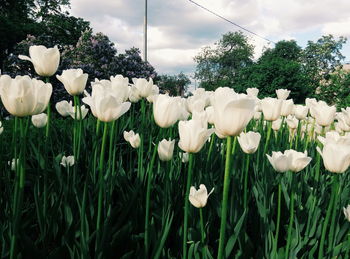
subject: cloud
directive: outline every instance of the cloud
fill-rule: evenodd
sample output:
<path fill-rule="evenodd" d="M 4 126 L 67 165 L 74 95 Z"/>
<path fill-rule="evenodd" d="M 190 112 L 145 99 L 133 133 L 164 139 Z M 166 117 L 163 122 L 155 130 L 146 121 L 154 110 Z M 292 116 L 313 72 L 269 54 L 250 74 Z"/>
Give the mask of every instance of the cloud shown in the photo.
<path fill-rule="evenodd" d="M 338 35 L 350 35 L 350 20 L 347 15 L 350 8 L 350 0 L 338 0 L 335 5 L 334 0 L 287 0 L 283 1 L 277 0 L 193 0 L 199 4 L 246 28 L 274 41 L 294 38 L 298 41 L 298 35 L 318 31 L 321 38 L 322 33 L 332 33 Z M 148 33 L 149 61 L 155 66 L 156 70 L 162 73 L 177 73 L 181 71 L 194 71 L 195 65 L 193 58 L 203 46 L 210 45 L 219 40 L 223 34 L 229 31 L 238 31 L 237 27 L 204 10 L 187 0 L 176 1 L 153 0 L 148 2 Z M 90 21 L 95 32 L 101 31 L 109 37 L 116 45 L 119 52 L 134 46 L 142 50 L 143 42 L 144 0 L 134 0 L 130 1 L 118 0 L 71 0 L 72 15 L 78 16 Z M 247 34 L 255 46 L 255 58 L 258 58 L 263 49 L 268 45 L 267 41 Z"/>

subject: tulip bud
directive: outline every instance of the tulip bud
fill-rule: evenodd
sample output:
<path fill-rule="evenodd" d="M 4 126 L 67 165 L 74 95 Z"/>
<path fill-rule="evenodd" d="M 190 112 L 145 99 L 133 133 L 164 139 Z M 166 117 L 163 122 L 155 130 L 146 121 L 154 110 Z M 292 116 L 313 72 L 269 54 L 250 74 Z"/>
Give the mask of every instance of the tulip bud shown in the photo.
<path fill-rule="evenodd" d="M 180 151 L 179 156 L 181 159 L 182 163 L 187 163 L 189 160 L 189 154 L 186 152 L 181 152 Z"/>
<path fill-rule="evenodd" d="M 32 123 L 35 127 L 40 128 L 45 127 L 45 126 L 47 123 L 48 118 L 47 114 L 43 113 L 40 114 L 36 115 L 33 115 L 31 118 Z"/>
<path fill-rule="evenodd" d="M 70 100 L 69 104 L 66 100 L 61 101 L 56 103 L 55 107 L 57 111 L 61 116 L 65 117 L 69 116 L 72 108 L 72 103 Z"/>
<path fill-rule="evenodd" d="M 54 48 L 47 48 L 44 46 L 40 45 L 36 45 L 34 46 L 30 46 L 29 51 L 29 55 L 30 57 L 22 55 L 18 55 L 19 59 L 26 60 L 27 60 L 33 63 L 34 68 L 37 74 L 44 77 L 49 77 L 53 75 L 57 70 L 59 64 L 60 58 L 60 54 L 58 49 L 56 45 Z"/>
<path fill-rule="evenodd" d="M 178 102 L 175 98 L 164 95 L 162 94 L 155 97 L 153 103 L 153 111 L 154 119 L 157 125 L 163 128 L 167 128 L 175 124 L 179 117 L 179 111 L 177 102 Z"/>
<path fill-rule="evenodd" d="M 175 142 L 175 140 L 169 141 L 165 139 L 163 139 L 163 140 L 159 142 L 158 147 L 158 151 L 159 159 L 162 161 L 169 161 L 172 159 L 173 155 L 174 148 Z"/>
<path fill-rule="evenodd" d="M 134 131 L 130 130 L 132 131 L 126 132 L 128 131 L 124 131 L 123 136 L 124 134 L 124 139 L 128 142 L 129 142 L 132 147 L 134 148 L 138 148 L 140 145 L 141 140 L 139 134 L 135 134 Z"/>
<path fill-rule="evenodd" d="M 16 166 L 17 168 L 19 164 L 19 159 L 16 159 L 14 158 L 10 161 L 8 161 L 8 165 L 12 166 L 11 167 L 11 170 L 14 171 L 16 170 Z"/>
<path fill-rule="evenodd" d="M 88 76 L 88 74 L 83 73 L 83 69 L 69 69 L 63 71 L 61 76 L 56 74 L 56 78 L 60 81 L 61 81 L 65 88 L 68 93 L 73 96 L 81 94 L 84 90 L 87 82 Z"/>
<path fill-rule="evenodd" d="M 295 117 L 299 120 L 303 120 L 307 117 L 308 111 L 309 108 L 307 106 L 301 105 L 294 105 L 294 113 Z"/>
<path fill-rule="evenodd" d="M 210 195 L 214 190 L 214 188 L 211 190 L 209 194 L 208 194 L 206 186 L 203 184 L 202 183 L 197 191 L 193 185 L 190 189 L 189 200 L 192 205 L 197 208 L 202 208 L 206 206 L 208 198 Z"/>
<path fill-rule="evenodd" d="M 255 153 L 258 147 L 260 142 L 261 136 L 259 133 L 250 131 L 251 132 L 245 133 L 243 132 L 239 135 L 238 140 L 240 146 L 245 153 L 250 154 Z"/>
<path fill-rule="evenodd" d="M 65 167 L 70 167 L 74 165 L 75 161 L 74 156 L 67 156 L 69 157 L 63 156 L 60 164 Z"/>

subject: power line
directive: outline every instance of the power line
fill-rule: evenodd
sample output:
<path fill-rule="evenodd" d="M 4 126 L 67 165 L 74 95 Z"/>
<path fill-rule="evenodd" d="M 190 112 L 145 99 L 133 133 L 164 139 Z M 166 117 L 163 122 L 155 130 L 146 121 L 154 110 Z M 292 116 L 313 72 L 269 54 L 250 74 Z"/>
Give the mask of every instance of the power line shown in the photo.
<path fill-rule="evenodd" d="M 197 3 L 192 0 L 190 0 L 188 1 L 194 4 L 203 9 L 220 18 L 245 31 L 258 37 L 274 44 L 277 44 L 271 40 L 268 39 L 248 29 L 247 29 L 240 25 L 218 14 L 201 5 Z"/>

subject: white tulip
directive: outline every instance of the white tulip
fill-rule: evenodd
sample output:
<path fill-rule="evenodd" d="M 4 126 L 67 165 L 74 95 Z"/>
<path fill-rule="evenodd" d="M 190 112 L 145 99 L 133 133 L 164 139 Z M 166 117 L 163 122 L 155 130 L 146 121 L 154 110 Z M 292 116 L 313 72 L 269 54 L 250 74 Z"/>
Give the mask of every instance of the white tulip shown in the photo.
<path fill-rule="evenodd" d="M 162 94 L 155 97 L 153 103 L 153 113 L 156 124 L 162 128 L 166 128 L 170 127 L 176 123 L 179 118 L 179 114 L 178 103 L 177 99 L 170 97 L 167 95 Z"/>
<path fill-rule="evenodd" d="M 250 132 L 245 133 L 243 132 L 239 135 L 238 140 L 240 146 L 245 153 L 250 154 L 255 153 L 259 145 L 261 137 L 260 133 L 250 131 Z"/>
<path fill-rule="evenodd" d="M 294 106 L 294 103 L 292 99 L 288 99 L 290 100 L 282 100 L 281 115 L 282 116 L 287 116 L 291 114 L 292 114 Z"/>
<path fill-rule="evenodd" d="M 268 97 L 261 100 L 261 106 L 264 117 L 265 120 L 272 121 L 276 120 L 280 117 L 282 105 L 282 100 L 281 100 L 274 98 Z"/>
<path fill-rule="evenodd" d="M 181 159 L 182 163 L 187 163 L 189 160 L 189 154 L 186 152 L 181 152 L 180 151 L 179 156 Z"/>
<path fill-rule="evenodd" d="M 85 89 L 88 77 L 88 74 L 83 73 L 83 69 L 67 69 L 69 70 L 64 70 L 61 75 L 56 75 L 56 78 L 60 81 L 61 81 L 65 88 L 68 93 L 73 96 L 83 93 L 84 89 Z"/>
<path fill-rule="evenodd" d="M 162 161 L 169 161 L 172 159 L 173 155 L 174 148 L 175 144 L 175 140 L 169 140 L 163 139 L 163 140 L 159 142 L 157 150 L 158 151 L 159 159 Z"/>
<path fill-rule="evenodd" d="M 57 70 L 59 64 L 60 58 L 60 54 L 58 49 L 56 45 L 54 48 L 46 48 L 45 46 L 39 45 L 33 45 L 35 46 L 30 46 L 29 51 L 29 55 L 30 57 L 22 55 L 18 55 L 19 59 L 26 60 L 27 60 L 33 63 L 34 68 L 37 74 L 44 77 L 49 77 L 53 75 Z"/>
<path fill-rule="evenodd" d="M 309 108 L 307 106 L 301 105 L 294 105 L 294 113 L 295 117 L 299 120 L 304 120 L 307 116 Z"/>
<path fill-rule="evenodd" d="M 70 167 L 74 165 L 75 161 L 74 156 L 63 156 L 60 164 L 65 167 Z"/>
<path fill-rule="evenodd" d="M 257 97 L 259 92 L 259 89 L 255 88 L 247 88 L 246 91 L 247 95 L 251 97 Z"/>
<path fill-rule="evenodd" d="M 281 100 L 286 100 L 288 97 L 291 91 L 286 89 L 278 89 L 277 91 L 276 89 L 277 98 Z"/>
<path fill-rule="evenodd" d="M 125 140 L 130 143 L 130 145 L 134 148 L 138 148 L 140 145 L 141 140 L 139 134 L 135 134 L 134 131 L 130 130 L 132 131 L 126 132 L 128 131 L 124 131 L 123 134 Z"/>
<path fill-rule="evenodd" d="M 36 115 L 33 115 L 31 118 L 32 123 L 35 127 L 40 128 L 45 127 L 46 123 L 47 125 L 48 118 L 47 114 L 43 113 L 40 114 Z"/>
<path fill-rule="evenodd" d="M 116 75 L 115 77 L 111 76 L 110 79 L 111 83 L 111 87 L 115 90 L 118 96 L 120 96 L 121 101 L 124 102 L 128 100 L 130 93 L 131 89 L 129 85 L 129 79 L 126 77 L 121 76 L 123 75 Z"/>
<path fill-rule="evenodd" d="M 350 205 L 349 205 L 345 208 L 344 206 L 343 211 L 346 219 L 350 222 Z"/>
<path fill-rule="evenodd" d="M 71 110 L 73 106 L 71 100 L 68 104 L 68 101 L 64 100 L 63 101 L 57 102 L 55 106 L 55 107 L 57 111 L 61 116 L 66 117 L 70 115 Z"/>
<path fill-rule="evenodd" d="M 208 198 L 210 195 L 214 190 L 214 188 L 211 190 L 209 194 L 208 194 L 206 186 L 203 184 L 202 183 L 197 191 L 193 185 L 190 189 L 189 200 L 192 205 L 197 208 L 202 208 L 206 206 Z"/>
<path fill-rule="evenodd" d="M 142 99 L 142 97 L 146 98 L 152 94 L 153 90 L 153 81 L 151 77 L 148 81 L 146 79 L 142 78 L 134 78 L 132 79 L 133 83 L 133 85 L 137 90 L 138 94 Z"/>
<path fill-rule="evenodd" d="M 311 111 L 312 110 L 317 123 L 321 126 L 328 126 L 332 124 L 334 120 L 336 112 L 336 107 L 334 106 L 328 106 L 325 102 L 321 101 L 318 102 L 318 103 L 313 106 L 310 110 Z"/>

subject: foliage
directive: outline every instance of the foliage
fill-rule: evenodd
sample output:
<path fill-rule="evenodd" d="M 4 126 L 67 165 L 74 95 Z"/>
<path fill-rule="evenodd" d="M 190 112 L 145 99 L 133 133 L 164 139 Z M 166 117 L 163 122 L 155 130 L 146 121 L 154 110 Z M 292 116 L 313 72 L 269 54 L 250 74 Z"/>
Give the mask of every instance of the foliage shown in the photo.
<path fill-rule="evenodd" d="M 194 58 L 197 63 L 195 78 L 200 80 L 200 87 L 204 88 L 207 90 L 213 90 L 221 86 L 232 86 L 234 82 L 234 78 L 240 70 L 252 64 L 253 50 L 253 46 L 248 43 L 248 38 L 241 32 L 230 32 L 223 35 L 221 39 L 216 43 L 214 49 L 208 46 L 203 48 L 201 52 Z"/>
<path fill-rule="evenodd" d="M 339 39 L 335 39 L 332 35 L 327 35 L 323 36 L 315 42 L 311 41 L 308 41 L 306 48 L 303 50 L 301 60 L 306 73 L 311 81 L 311 86 L 313 91 L 320 86 L 321 82 L 328 81 L 330 74 L 334 72 L 337 68 L 341 67 L 341 63 L 345 58 L 341 52 L 342 47 L 346 42 L 346 38 L 340 36 Z"/>
<path fill-rule="evenodd" d="M 187 90 L 188 86 L 191 82 L 189 78 L 183 73 L 182 72 L 176 75 L 167 75 L 165 74 L 158 77 L 156 82 L 158 86 L 163 92 L 167 92 L 171 96 L 184 96 L 184 94 Z"/>
<path fill-rule="evenodd" d="M 310 88 L 307 87 L 308 83 L 308 79 L 299 61 L 301 54 L 301 49 L 295 41 L 279 41 L 274 48 L 266 50 L 255 64 L 252 65 L 243 69 L 237 77 L 235 88 L 237 91 L 242 92 L 251 87 L 255 87 L 259 89 L 259 97 L 275 96 L 275 90 L 276 90 L 281 88 L 291 90 L 291 94 L 290 97 L 297 103 L 304 101 L 305 97 L 311 94 Z"/>

